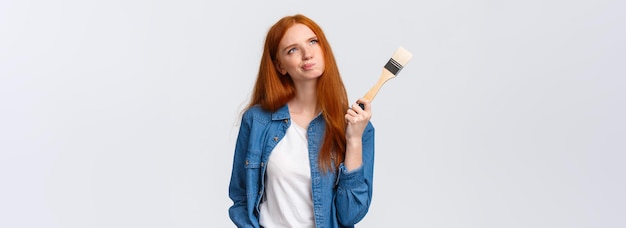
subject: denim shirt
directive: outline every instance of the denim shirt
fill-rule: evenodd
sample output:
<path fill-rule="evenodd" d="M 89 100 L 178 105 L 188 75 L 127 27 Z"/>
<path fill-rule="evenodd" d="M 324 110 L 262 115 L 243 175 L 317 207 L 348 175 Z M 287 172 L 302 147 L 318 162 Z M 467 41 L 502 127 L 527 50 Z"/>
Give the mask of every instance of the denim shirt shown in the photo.
<path fill-rule="evenodd" d="M 323 116 L 319 115 L 308 126 L 307 135 L 311 173 L 312 195 L 315 223 L 318 228 L 352 227 L 364 217 L 368 211 L 372 197 L 372 190 L 374 155 L 374 126 L 369 122 L 362 136 L 362 158 L 363 162 L 360 167 L 348 172 L 342 163 L 337 170 L 325 172 L 319 170 L 318 161 L 318 154 L 325 131 L 325 122 Z M 234 203 L 229 209 L 229 215 L 234 224 L 238 227 L 259 227 L 259 205 L 264 192 L 264 179 L 267 162 L 271 152 L 278 143 L 282 139 L 291 123 L 288 107 L 285 105 L 275 112 L 268 112 L 255 105 L 243 114 L 235 149 L 231 178 L 229 188 L 229 196 Z"/>

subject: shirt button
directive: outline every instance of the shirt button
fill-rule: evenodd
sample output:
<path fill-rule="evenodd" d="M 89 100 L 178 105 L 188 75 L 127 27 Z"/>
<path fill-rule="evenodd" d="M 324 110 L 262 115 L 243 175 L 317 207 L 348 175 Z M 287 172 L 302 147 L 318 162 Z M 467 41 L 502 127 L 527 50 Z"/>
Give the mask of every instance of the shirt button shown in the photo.
<path fill-rule="evenodd" d="M 261 165 L 262 168 L 264 165 L 264 163 L 262 161 L 260 165 Z"/>
<path fill-rule="evenodd" d="M 288 123 L 288 119 L 285 119 L 284 122 L 287 123 Z"/>
<path fill-rule="evenodd" d="M 247 159 L 245 162 L 246 167 L 249 163 L 249 161 Z"/>
<path fill-rule="evenodd" d="M 278 137 L 274 137 L 274 141 L 278 141 Z"/>

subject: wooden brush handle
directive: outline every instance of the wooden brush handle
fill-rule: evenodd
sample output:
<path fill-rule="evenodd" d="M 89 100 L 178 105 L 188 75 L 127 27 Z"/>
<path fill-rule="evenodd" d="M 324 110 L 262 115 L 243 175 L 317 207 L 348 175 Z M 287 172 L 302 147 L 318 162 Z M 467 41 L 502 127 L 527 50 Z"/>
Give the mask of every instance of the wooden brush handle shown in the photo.
<path fill-rule="evenodd" d="M 371 87 L 371 89 L 365 94 L 363 98 L 364 98 L 370 101 L 370 102 L 374 99 L 378 92 L 386 82 L 396 76 L 392 74 L 392 73 L 385 69 L 383 69 L 383 71 L 379 79 L 375 85 Z M 364 110 L 364 106 L 363 104 L 359 104 L 360 108 Z"/>

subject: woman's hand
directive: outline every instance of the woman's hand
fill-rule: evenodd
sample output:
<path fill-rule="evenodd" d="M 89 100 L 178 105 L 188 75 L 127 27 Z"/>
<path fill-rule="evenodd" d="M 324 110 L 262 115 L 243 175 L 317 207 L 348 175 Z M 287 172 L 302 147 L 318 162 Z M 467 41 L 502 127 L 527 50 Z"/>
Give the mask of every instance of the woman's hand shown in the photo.
<path fill-rule="evenodd" d="M 346 141 L 358 140 L 360 141 L 363 133 L 371 117 L 371 110 L 370 101 L 362 98 L 352 105 L 352 108 L 347 111 L 345 118 L 347 124 L 346 135 Z M 359 103 L 363 105 L 365 109 L 360 108 Z"/>
<path fill-rule="evenodd" d="M 370 101 L 362 98 L 352 105 L 352 108 L 346 111 L 345 119 L 347 124 L 346 133 L 346 152 L 344 164 L 348 171 L 358 168 L 362 165 L 362 139 L 363 133 L 368 124 L 371 117 L 371 110 Z M 360 104 L 364 105 L 364 109 L 361 109 Z"/>

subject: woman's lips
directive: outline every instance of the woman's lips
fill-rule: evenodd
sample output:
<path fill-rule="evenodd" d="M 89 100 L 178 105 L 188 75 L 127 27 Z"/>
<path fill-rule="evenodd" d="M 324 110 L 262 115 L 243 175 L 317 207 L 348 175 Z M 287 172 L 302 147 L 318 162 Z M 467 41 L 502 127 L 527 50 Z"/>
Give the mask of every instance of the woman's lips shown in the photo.
<path fill-rule="evenodd" d="M 313 68 L 315 65 L 315 63 L 308 63 L 306 64 L 305 64 L 301 67 L 305 70 L 309 70 L 313 69 Z"/>

